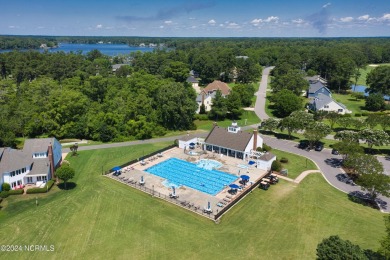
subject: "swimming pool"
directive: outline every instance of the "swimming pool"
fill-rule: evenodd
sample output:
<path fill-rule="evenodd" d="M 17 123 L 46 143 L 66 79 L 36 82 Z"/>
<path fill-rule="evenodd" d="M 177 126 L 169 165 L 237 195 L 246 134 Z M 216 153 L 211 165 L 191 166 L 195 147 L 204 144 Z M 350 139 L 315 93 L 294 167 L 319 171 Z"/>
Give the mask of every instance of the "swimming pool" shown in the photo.
<path fill-rule="evenodd" d="M 215 170 L 210 170 L 199 167 L 195 164 L 191 163 L 175 158 L 171 158 L 144 170 L 147 172 L 166 179 L 171 183 L 173 183 L 179 186 L 183 185 L 197 190 L 211 195 L 215 195 L 221 191 L 225 186 L 230 184 L 236 180 L 237 176 L 223 172 Z"/>
<path fill-rule="evenodd" d="M 209 170 L 217 169 L 221 167 L 222 165 L 223 164 L 219 162 L 214 160 L 206 159 L 202 159 L 198 161 L 196 165 L 201 168 L 203 168 Z"/>

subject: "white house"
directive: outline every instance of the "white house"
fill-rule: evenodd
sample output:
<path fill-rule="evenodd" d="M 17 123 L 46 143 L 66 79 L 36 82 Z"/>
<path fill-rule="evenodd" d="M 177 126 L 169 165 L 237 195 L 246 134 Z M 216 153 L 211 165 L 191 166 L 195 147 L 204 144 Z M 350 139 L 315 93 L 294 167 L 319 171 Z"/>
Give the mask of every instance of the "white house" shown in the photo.
<path fill-rule="evenodd" d="M 183 149 L 187 149 L 189 148 L 191 143 L 197 144 L 198 142 L 198 137 L 192 135 L 188 135 L 183 137 L 182 137 L 178 140 L 178 144 L 179 148 Z"/>
<path fill-rule="evenodd" d="M 351 113 L 346 107 L 346 106 L 338 102 L 337 102 L 327 95 L 320 93 L 318 95 L 309 102 L 309 109 L 313 110 L 314 111 L 320 111 L 335 112 L 340 114 Z"/>
<path fill-rule="evenodd" d="M 27 184 L 34 184 L 46 182 L 54 177 L 55 168 L 60 165 L 62 157 L 62 147 L 56 138 L 45 138 L 43 139 L 30 139 L 26 140 L 24 145 L 23 150 L 19 150 L 10 148 L 0 148 L 0 190 L 3 183 L 9 183 L 12 189 L 20 188 Z"/>
<path fill-rule="evenodd" d="M 207 151 L 211 151 L 217 153 L 241 159 L 249 159 L 253 152 L 258 147 L 263 147 L 263 140 L 255 129 L 253 133 L 242 131 L 235 121 L 232 125 L 227 128 L 223 128 L 215 125 L 206 138 L 203 145 L 203 149 Z"/>
<path fill-rule="evenodd" d="M 230 94 L 230 90 L 229 86 L 225 83 L 221 81 L 217 80 L 214 80 L 214 81 L 206 86 L 198 95 L 196 99 L 196 100 L 198 104 L 198 108 L 196 113 L 200 113 L 200 107 L 203 103 L 205 106 L 205 111 L 211 111 L 212 99 L 216 97 L 215 96 L 218 89 L 221 93 L 222 97 L 226 97 Z"/>
<path fill-rule="evenodd" d="M 197 96 L 196 101 L 198 105 L 198 109 L 197 109 L 196 113 L 199 113 L 200 112 L 200 108 L 202 104 L 202 102 L 205 106 L 205 111 L 207 112 L 211 110 L 212 100 L 214 97 L 215 99 L 216 92 L 212 92 L 207 94 L 203 92 Z"/>
<path fill-rule="evenodd" d="M 271 168 L 273 161 L 277 160 L 276 159 L 276 156 L 273 154 L 269 152 L 265 153 L 258 158 L 258 160 L 256 160 L 258 170 L 259 169 L 265 170 L 269 171 Z"/>

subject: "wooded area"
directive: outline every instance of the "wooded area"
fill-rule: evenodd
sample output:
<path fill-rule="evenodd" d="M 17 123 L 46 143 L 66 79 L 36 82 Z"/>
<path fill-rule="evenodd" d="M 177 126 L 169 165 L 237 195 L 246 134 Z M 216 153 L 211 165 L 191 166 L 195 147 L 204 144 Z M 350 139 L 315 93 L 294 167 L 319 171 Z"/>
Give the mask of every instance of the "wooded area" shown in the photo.
<path fill-rule="evenodd" d="M 190 70 L 195 70 L 199 75 L 201 84 L 205 85 L 217 79 L 227 82 L 237 81 L 236 91 L 241 95 L 232 95 L 231 102 L 238 105 L 230 112 L 239 116 L 238 106 L 247 105 L 242 89 L 259 80 L 262 66 L 275 65 L 274 75 L 278 80 L 281 89 L 286 88 L 288 79 L 293 78 L 295 83 L 290 90 L 299 95 L 299 89 L 306 86 L 299 86 L 302 76 L 318 74 L 327 79 L 331 89 L 341 91 L 349 89 L 351 81 L 358 69 L 370 63 L 379 63 L 390 62 L 390 41 L 386 38 L 285 39 L 273 38 L 268 39 L 246 38 L 146 38 L 102 37 L 106 41 L 122 41 L 130 45 L 135 45 L 146 40 L 156 43 L 163 43 L 165 47 L 148 53 L 136 52 L 126 57 L 106 57 L 97 50 L 84 55 L 80 53 L 53 53 L 33 51 L 0 53 L 0 108 L 2 112 L 0 118 L 0 146 L 14 146 L 16 137 L 49 135 L 59 138 L 83 138 L 104 141 L 116 141 L 147 138 L 164 135 L 167 130 L 186 130 L 195 128 L 193 122 L 197 105 L 195 101 L 196 95 L 192 87 L 185 82 Z M 101 37 L 50 37 L 46 39 L 55 42 L 66 39 L 70 42 L 100 40 Z M 7 46 L 7 42 L 15 38 L 24 43 L 25 37 L 0 37 L 0 46 Z M 118 63 L 129 63 L 113 73 L 111 65 Z M 32 37 L 34 41 L 42 43 L 42 38 Z M 20 48 L 25 48 L 23 44 L 14 43 Z M 249 58 L 237 58 L 237 56 L 246 56 Z"/>

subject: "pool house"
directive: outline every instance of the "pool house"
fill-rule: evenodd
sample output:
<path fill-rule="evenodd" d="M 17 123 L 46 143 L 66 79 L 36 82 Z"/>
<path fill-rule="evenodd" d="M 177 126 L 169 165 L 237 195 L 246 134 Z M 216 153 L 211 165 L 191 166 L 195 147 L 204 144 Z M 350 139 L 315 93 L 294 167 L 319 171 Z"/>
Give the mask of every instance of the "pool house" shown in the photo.
<path fill-rule="evenodd" d="M 258 133 L 257 130 L 253 130 L 253 133 L 242 131 L 235 121 L 232 125 L 227 128 L 223 128 L 215 125 L 206 138 L 203 144 L 203 148 L 204 150 L 240 159 L 247 160 L 251 157 L 256 150 L 257 147 L 262 147 L 263 143 L 263 140 Z"/>

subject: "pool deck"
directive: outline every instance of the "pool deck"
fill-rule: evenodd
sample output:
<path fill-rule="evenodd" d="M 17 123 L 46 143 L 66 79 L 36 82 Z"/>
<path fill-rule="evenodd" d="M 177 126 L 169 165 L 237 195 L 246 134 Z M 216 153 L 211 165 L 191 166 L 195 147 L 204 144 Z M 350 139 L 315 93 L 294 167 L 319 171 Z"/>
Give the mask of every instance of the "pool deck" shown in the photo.
<path fill-rule="evenodd" d="M 166 151 L 160 156 L 154 156 L 151 158 L 146 158 L 143 165 L 141 161 L 122 169 L 121 177 L 136 181 L 138 185 L 143 175 L 144 182 L 143 186 L 158 193 L 168 196 L 172 192 L 172 188 L 165 187 L 162 183 L 165 179 L 155 175 L 145 172 L 146 169 L 170 158 L 176 158 L 195 163 L 197 161 L 201 159 L 212 159 L 220 162 L 224 165 L 216 170 L 229 173 L 237 176 L 237 179 L 234 183 L 241 186 L 239 176 L 244 174 L 250 176 L 250 182 L 254 183 L 265 176 L 268 172 L 256 168 L 252 166 L 246 169 L 239 167 L 239 165 L 247 165 L 247 162 L 242 160 L 226 156 L 209 152 L 205 154 L 193 156 L 184 153 L 183 149 L 177 148 L 173 148 Z M 217 203 L 225 199 L 225 203 L 229 203 L 227 196 L 232 200 L 240 194 L 240 190 L 234 195 L 229 194 L 228 192 L 230 188 L 226 187 L 214 196 L 199 191 L 188 187 L 183 186 L 175 190 L 179 200 L 188 202 L 203 209 L 209 201 L 214 214 L 222 207 L 217 207 Z M 250 186 L 249 182 L 246 186 Z"/>

